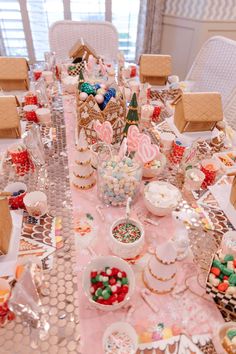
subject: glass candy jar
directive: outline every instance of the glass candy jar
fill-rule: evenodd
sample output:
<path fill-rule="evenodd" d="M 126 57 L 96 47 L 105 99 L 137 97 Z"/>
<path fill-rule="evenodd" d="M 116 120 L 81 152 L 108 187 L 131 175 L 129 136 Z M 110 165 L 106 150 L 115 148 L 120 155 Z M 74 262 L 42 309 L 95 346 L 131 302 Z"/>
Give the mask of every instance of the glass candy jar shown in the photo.
<path fill-rule="evenodd" d="M 142 165 L 136 160 L 126 156 L 122 158 L 119 157 L 117 149 L 111 148 L 107 146 L 107 148 L 102 150 L 98 155 L 98 165 L 97 172 L 98 176 L 97 180 L 98 180 L 97 186 L 98 192 L 98 196 L 101 201 L 107 205 L 118 206 L 125 206 L 128 196 L 133 200 L 137 197 L 140 188 L 142 176 Z"/>

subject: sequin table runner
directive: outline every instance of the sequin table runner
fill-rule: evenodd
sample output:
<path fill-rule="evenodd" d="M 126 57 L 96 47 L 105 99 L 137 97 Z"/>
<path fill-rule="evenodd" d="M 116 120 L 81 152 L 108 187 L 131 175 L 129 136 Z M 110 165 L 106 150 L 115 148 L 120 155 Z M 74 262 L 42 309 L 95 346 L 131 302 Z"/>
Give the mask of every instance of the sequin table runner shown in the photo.
<path fill-rule="evenodd" d="M 21 252 L 31 252 L 35 249 L 38 254 L 44 253 L 45 267 L 44 274 L 45 282 L 40 294 L 45 315 L 49 325 L 48 335 L 32 347 L 30 329 L 18 317 L 13 321 L 9 322 L 4 328 L 0 328 L 0 354 L 7 354 L 28 354 L 51 354 L 74 354 L 79 352 L 79 331 L 77 277 L 74 239 L 71 224 L 71 198 L 69 182 L 69 176 L 65 129 L 61 96 L 59 95 L 54 97 L 52 104 L 52 127 L 49 134 L 48 129 L 41 127 L 41 132 L 46 142 L 46 165 L 32 173 L 23 177 L 16 176 L 11 166 L 7 166 L 5 174 L 0 176 L 0 189 L 4 188 L 9 182 L 22 181 L 27 184 L 28 191 L 41 190 L 47 194 L 49 206 L 49 214 L 35 224 L 25 216 L 25 220 L 21 248 Z M 52 239 L 46 229 L 55 222 L 55 238 Z"/>

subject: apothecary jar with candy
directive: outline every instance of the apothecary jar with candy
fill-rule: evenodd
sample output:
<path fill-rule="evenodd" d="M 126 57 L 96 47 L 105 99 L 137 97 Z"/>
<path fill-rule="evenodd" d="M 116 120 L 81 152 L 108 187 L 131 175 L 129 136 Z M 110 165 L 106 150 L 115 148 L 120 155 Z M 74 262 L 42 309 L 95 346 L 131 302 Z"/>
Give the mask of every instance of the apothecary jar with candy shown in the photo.
<path fill-rule="evenodd" d="M 134 158 L 127 156 L 123 156 L 123 157 L 119 155 L 119 149 L 106 145 L 98 155 L 98 166 L 97 170 L 98 180 L 97 182 L 98 196 L 101 201 L 107 205 L 116 206 L 125 206 L 128 197 L 131 197 L 132 201 L 138 196 L 140 188 L 142 176 L 142 166 L 139 161 Z"/>

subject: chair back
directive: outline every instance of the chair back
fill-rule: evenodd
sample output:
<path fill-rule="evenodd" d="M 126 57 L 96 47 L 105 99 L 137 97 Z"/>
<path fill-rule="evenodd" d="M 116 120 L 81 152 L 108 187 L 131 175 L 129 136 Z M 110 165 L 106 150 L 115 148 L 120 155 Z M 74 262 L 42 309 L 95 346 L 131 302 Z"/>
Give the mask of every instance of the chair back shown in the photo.
<path fill-rule="evenodd" d="M 186 80 L 193 81 L 192 91 L 197 92 L 203 92 L 212 91 L 221 93 L 225 119 L 229 125 L 236 130 L 236 41 L 220 36 L 214 36 L 205 42 L 197 55 L 189 72 L 187 75 Z"/>
<path fill-rule="evenodd" d="M 109 22 L 102 21 L 96 22 L 74 21 L 70 21 L 67 20 L 63 21 L 58 21 L 51 25 L 49 29 L 49 39 L 50 49 L 56 53 L 57 58 L 62 59 L 68 58 L 69 51 L 76 41 L 81 38 L 89 44 L 95 50 L 98 55 L 102 55 L 105 59 L 110 60 L 116 60 L 118 52 L 118 33 L 115 27 Z"/>

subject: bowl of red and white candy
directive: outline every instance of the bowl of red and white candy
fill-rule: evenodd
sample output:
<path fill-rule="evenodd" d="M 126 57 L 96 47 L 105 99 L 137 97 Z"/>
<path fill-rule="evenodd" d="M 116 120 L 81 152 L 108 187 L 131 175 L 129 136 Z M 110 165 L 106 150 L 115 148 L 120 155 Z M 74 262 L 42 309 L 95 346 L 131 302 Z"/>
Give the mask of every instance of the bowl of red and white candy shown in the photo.
<path fill-rule="evenodd" d="M 83 278 L 82 280 L 83 288 L 88 299 L 95 307 L 101 310 L 108 311 L 117 310 L 126 304 L 130 299 L 134 292 L 135 286 L 135 277 L 132 269 L 128 263 L 119 257 L 111 256 L 100 256 L 93 259 L 87 266 L 83 273 Z"/>

